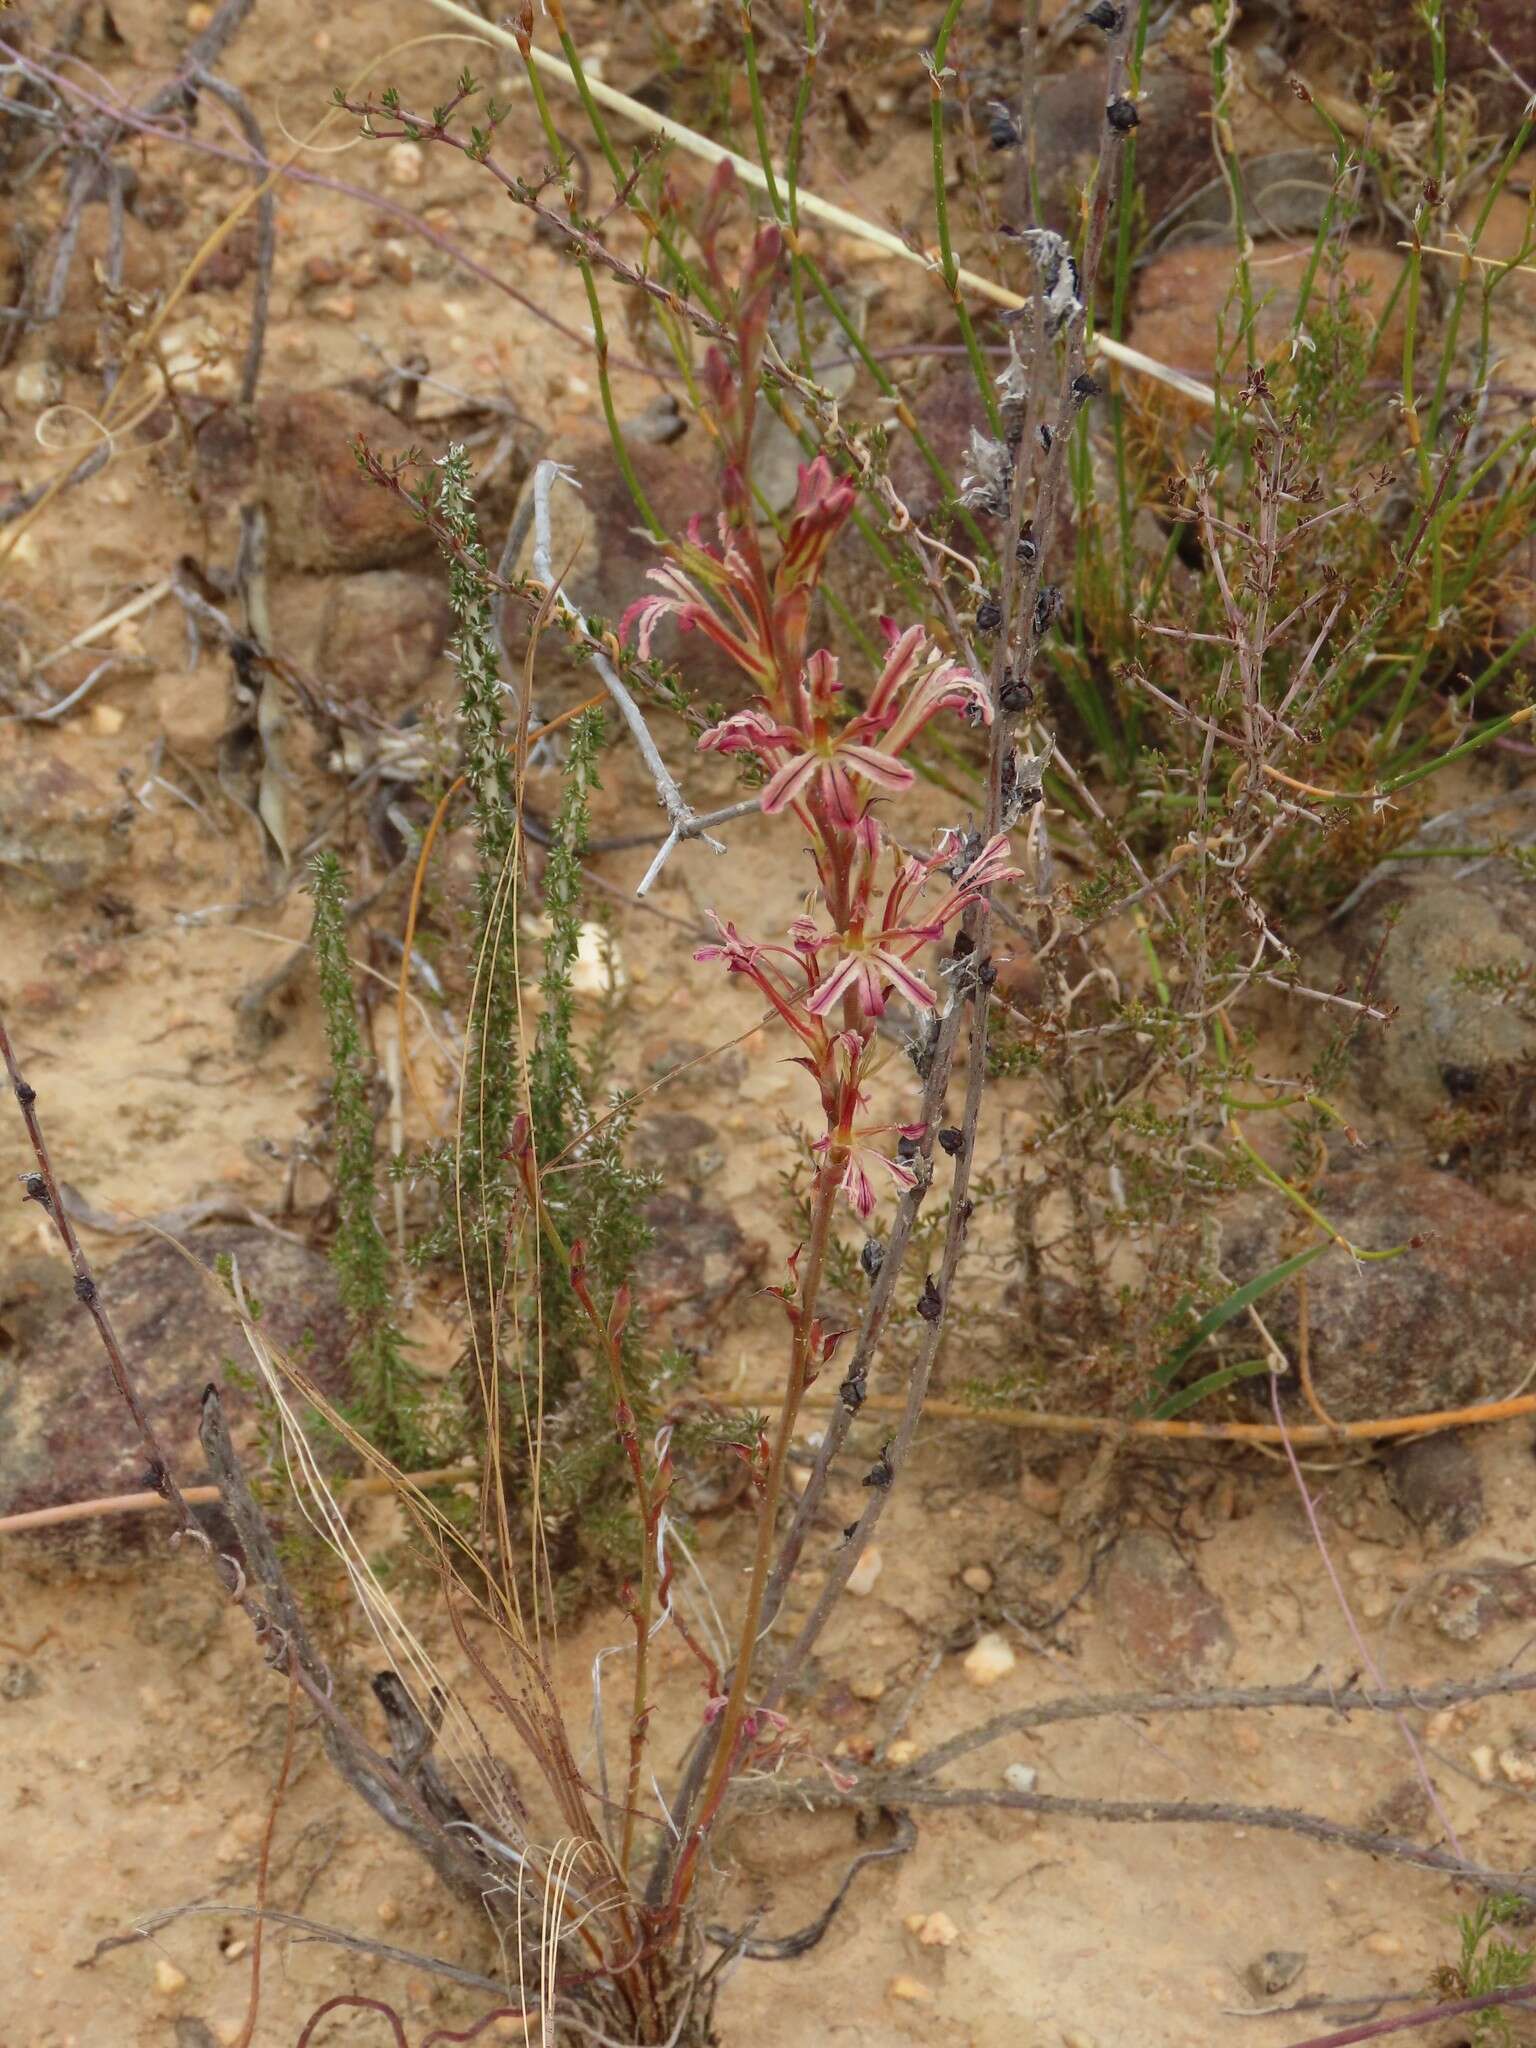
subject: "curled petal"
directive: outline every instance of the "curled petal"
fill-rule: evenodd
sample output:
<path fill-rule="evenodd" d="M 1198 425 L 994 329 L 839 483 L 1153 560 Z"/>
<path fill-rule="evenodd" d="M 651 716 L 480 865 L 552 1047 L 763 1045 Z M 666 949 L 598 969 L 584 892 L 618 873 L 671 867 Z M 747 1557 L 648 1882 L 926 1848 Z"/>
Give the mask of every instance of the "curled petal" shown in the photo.
<path fill-rule="evenodd" d="M 620 641 L 628 641 L 634 629 L 634 643 L 641 658 L 650 659 L 654 632 L 661 621 L 678 609 L 674 601 L 660 597 L 648 596 L 636 600 L 623 614 L 620 625 Z"/>
<path fill-rule="evenodd" d="M 812 463 L 801 467 L 795 508 L 775 578 L 775 591 L 780 595 L 807 588 L 816 581 L 833 538 L 849 516 L 857 499 L 853 486 L 836 476 L 825 456 L 819 456 Z"/>
<path fill-rule="evenodd" d="M 798 744 L 799 736 L 790 728 L 780 725 L 761 710 L 749 709 L 731 715 L 700 735 L 697 745 L 700 751 L 718 751 L 724 753 L 751 752 L 764 756 Z"/>
<path fill-rule="evenodd" d="M 838 659 L 827 650 L 821 648 L 811 655 L 805 666 L 805 679 L 813 702 L 819 711 L 827 710 L 836 696 L 842 693 L 842 685 L 838 678 L 839 666 Z"/>
<path fill-rule="evenodd" d="M 922 625 L 913 625 L 895 637 L 890 646 L 885 665 L 870 698 L 866 718 L 872 724 L 883 725 L 893 716 L 897 699 L 915 670 L 928 640 Z M 882 618 L 882 628 L 893 631 L 893 622 Z"/>

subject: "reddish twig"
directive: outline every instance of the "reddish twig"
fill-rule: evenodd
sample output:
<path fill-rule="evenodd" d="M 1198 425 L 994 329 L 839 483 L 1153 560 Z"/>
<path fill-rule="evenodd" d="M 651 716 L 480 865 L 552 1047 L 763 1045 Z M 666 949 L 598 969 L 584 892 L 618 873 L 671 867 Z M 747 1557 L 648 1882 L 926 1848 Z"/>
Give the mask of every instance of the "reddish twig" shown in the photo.
<path fill-rule="evenodd" d="M 1429 2007 L 1392 2019 L 1374 2021 L 1297 2043 L 1294 2048 L 1350 2048 L 1353 2044 L 1431 2025 L 1444 2020 L 1457 2019 L 1493 2009 L 1536 2001 L 1536 1987 L 1526 1985 L 1473 1998 Z"/>

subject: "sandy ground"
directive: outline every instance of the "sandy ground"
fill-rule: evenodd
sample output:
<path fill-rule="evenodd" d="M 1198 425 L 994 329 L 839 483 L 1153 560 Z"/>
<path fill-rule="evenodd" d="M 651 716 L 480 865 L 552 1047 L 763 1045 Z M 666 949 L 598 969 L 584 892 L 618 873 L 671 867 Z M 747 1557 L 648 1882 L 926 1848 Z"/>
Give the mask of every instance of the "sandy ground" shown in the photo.
<path fill-rule="evenodd" d="M 933 2041 L 987 2048 L 1280 2048 L 1424 1985 L 1454 1951 L 1457 1899 L 1439 1877 L 1255 1829 L 1098 1825 L 984 1809 L 924 1817 L 914 1853 L 864 1871 L 822 1946 L 798 1962 L 738 1966 L 718 2009 L 726 2048 Z M 14 1539 L 0 1554 L 0 1810 L 10 1818 L 0 1889 L 7 1971 L 0 2048 L 201 2048 L 238 2039 L 251 1983 L 248 1906 L 284 1735 L 284 1693 L 198 1561 L 164 1555 L 80 1574 Z M 274 883 L 253 821 L 212 800 L 194 808 L 153 787 L 156 677 L 185 670 L 181 616 L 166 602 L 117 636 L 130 665 L 61 728 L 6 728 L 19 789 L 60 762 L 130 814 L 90 908 L 68 913 L 17 888 L 0 903 L 0 943 L 16 1033 L 63 1176 L 96 1206 L 143 1215 L 220 1191 L 268 1212 L 318 1201 L 324 1182 L 305 1159 L 326 1073 L 317 1011 L 303 986 L 265 1044 L 241 1035 L 230 1004 L 306 935 L 306 899 Z M 1172 1532 L 1223 1607 L 1236 1642 L 1227 1681 L 1254 1686 L 1361 1668 L 1289 1475 L 1278 1462 L 1127 1452 L 1110 1517 L 1081 1516 L 1089 1462 L 979 1427 L 934 1427 L 886 1525 L 877 1586 L 829 1629 L 803 1720 L 812 1750 L 944 1737 L 986 1713 L 1042 1698 L 1144 1684 L 1093 1576 L 1100 1549 L 1137 1527 Z M 1008 1741 L 972 1759 L 970 1782 L 996 1788 L 1012 1763 L 1038 1768 L 1040 1790 L 1287 1806 L 1433 1840 L 1403 1733 L 1387 1720 L 1292 1712 L 1247 1717 L 1113 1718 Z M 334 384 L 420 346 L 447 380 L 508 393 L 544 427 L 577 431 L 596 419 L 591 382 L 562 368 L 545 330 L 507 299 L 429 274 L 300 290 L 304 264 L 328 256 L 354 267 L 371 236 L 358 204 L 312 188 L 285 188 L 266 389 Z M 331 1777 L 307 1725 L 273 1837 L 271 1901 L 283 1910 L 483 1970 L 494 1961 L 485 1933 Z M 764 929 L 796 908 L 797 872 L 690 850 L 671 864 L 647 914 L 621 901 L 644 857 L 604 861 L 628 989 L 626 1079 L 645 1041 L 670 1033 L 713 1043 L 752 1026 L 752 1010 L 688 955 L 707 906 Z M 198 508 L 163 472 L 134 453 L 35 525 L 5 587 L 36 657 L 110 609 L 149 575 L 200 544 Z M 1466 1679 L 1523 1650 L 1529 1626 L 1513 1618 L 1466 1644 L 1435 1630 L 1425 1602 L 1446 1556 L 1425 1554 L 1370 1464 L 1322 1459 L 1312 1474 L 1333 1554 L 1381 1665 L 1394 1682 Z M 297 133 L 360 56 L 438 25 L 406 0 L 263 0 L 261 35 L 237 43 L 228 71 Z M 1515 1870 L 1527 1861 L 1536 1713 L 1502 1698 L 1417 1729 L 1447 1816 L 1468 1856 Z M 743 1823 L 721 1843 L 716 1909 L 787 1932 L 817 1911 L 857 1847 L 849 1819 L 788 1813 Z M 423 1973 L 277 1933 L 268 1942 L 257 2043 L 291 2043 L 316 2003 L 346 1988 L 388 1996 L 420 2033 L 474 2022 L 484 2002 Z M 746 1081 L 699 1077 L 682 1102 L 719 1131 L 723 1161 L 710 1189 L 754 1233 L 784 1243 L 784 1211 L 763 1128 L 798 1104 L 797 1075 L 772 1059 L 748 1059 Z M 583 318 L 580 282 L 470 170 L 434 157 L 426 190 L 404 189 L 569 321 Z M 1489 1514 L 1482 1532 L 1448 1560 L 1529 1563 L 1530 1429 L 1518 1424 L 1477 1444 Z M 143 172 L 179 185 L 192 212 L 175 243 L 182 255 L 240 188 L 239 177 L 152 145 Z M 715 1387 L 761 1386 L 772 1369 L 773 1325 L 749 1302 L 719 1338 L 706 1370 Z M 115 8 L 126 43 L 101 61 L 129 89 L 163 73 L 151 0 Z M 966 1681 L 957 1647 L 979 1622 L 1011 1635 L 1017 1667 L 983 1697 Z M 556 1670 L 568 1698 L 584 1702 L 593 1652 L 623 1632 L 616 1617 L 594 1612 L 561 1642 Z M 296 575 L 273 586 L 276 635 L 309 661 L 319 634 L 316 590 Z M 307 740 L 290 759 L 294 813 L 311 824 L 341 785 Z M 728 1514 L 699 1523 L 700 1565 L 726 1587 L 743 1563 L 744 1525 Z M 647 791 L 623 765 L 600 797 L 594 830 L 624 830 L 649 817 Z M 0 1255 L 16 1268 L 52 1247 L 44 1219 L 8 1202 L 0 1212 Z M 244 301 L 208 294 L 197 311 L 228 356 L 238 352 Z M 196 1903 L 200 1911 L 90 1962 L 95 1945 L 162 1909 Z M 1304 1953 L 1302 1972 L 1269 1997 L 1246 1974 L 1268 1950 Z M 698 1706 L 682 1650 L 663 1669 L 663 1696 L 687 1727 Z M 982 1165 L 1007 1153 L 1023 1110 L 1000 1089 Z M 862 196 L 871 213 L 911 182 L 905 142 Z M 377 2018 L 340 2016 L 321 2040 L 383 2039 Z M 700 806 L 734 793 L 715 763 L 689 783 Z M 360 1510 L 365 1540 L 386 1547 L 398 1533 L 380 1508 Z M 1306 1998 L 1360 2001 L 1322 2013 L 1255 2012 Z M 907 1924 L 940 1913 L 954 1941 L 925 1944 Z M 107 1272 L 123 1241 L 92 1235 L 90 1252 Z M 364 182 L 373 174 L 355 150 L 328 167 Z M 651 389 L 619 374 L 621 403 L 637 410 Z M 996 1582 L 980 1597 L 959 1576 L 978 1565 Z M 43 456 L 21 456 L 20 480 L 43 474 Z"/>

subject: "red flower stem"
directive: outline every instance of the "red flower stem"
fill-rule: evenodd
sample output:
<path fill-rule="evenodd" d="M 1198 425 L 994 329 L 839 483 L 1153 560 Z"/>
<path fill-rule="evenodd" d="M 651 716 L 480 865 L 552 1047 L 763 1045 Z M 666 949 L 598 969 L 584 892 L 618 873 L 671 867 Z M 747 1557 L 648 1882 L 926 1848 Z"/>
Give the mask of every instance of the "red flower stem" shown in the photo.
<path fill-rule="evenodd" d="M 717 1731 L 712 1764 L 700 1798 L 698 1812 L 676 1870 L 669 1907 L 674 1913 L 688 1897 L 704 1838 L 724 1796 L 736 1762 L 735 1751 L 745 1715 L 752 1680 L 766 1585 L 773 1555 L 775 1528 L 787 1457 L 807 1380 L 811 1325 L 825 1265 L 841 1163 L 833 1149 L 818 1176 L 789 1367 L 760 1504 L 751 1580 L 739 1635 L 735 1669 L 726 1707 Z"/>

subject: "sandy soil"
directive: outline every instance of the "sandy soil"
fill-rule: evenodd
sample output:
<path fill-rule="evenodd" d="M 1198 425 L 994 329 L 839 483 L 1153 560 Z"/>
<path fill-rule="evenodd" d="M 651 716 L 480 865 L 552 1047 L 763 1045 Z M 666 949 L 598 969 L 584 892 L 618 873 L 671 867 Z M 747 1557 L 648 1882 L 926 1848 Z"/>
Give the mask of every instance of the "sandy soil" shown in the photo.
<path fill-rule="evenodd" d="M 1277 2048 L 1413 1992 L 1454 1952 L 1457 1901 L 1439 1877 L 1256 1829 L 1097 1825 L 984 1809 L 924 1817 L 914 1852 L 864 1871 L 822 1946 L 798 1962 L 737 1967 L 718 2012 L 727 2048 L 932 2041 L 992 2048 Z M 10 1820 L 0 1879 L 7 1970 L 0 2048 L 201 2048 L 238 2039 L 249 1996 L 253 1876 L 283 1744 L 285 1695 L 198 1560 L 164 1555 L 81 1573 L 13 1538 L 0 1556 L 0 1809 Z M 318 1012 L 307 985 L 280 1005 L 276 1036 L 242 1033 L 230 1005 L 306 935 L 308 902 L 274 872 L 252 818 L 219 801 L 206 757 L 178 800 L 159 785 L 159 680 L 188 668 L 180 611 L 165 601 L 116 634 L 124 667 L 61 726 L 6 727 L 12 791 L 62 764 L 125 813 L 88 900 L 65 910 L 18 886 L 0 904 L 0 949 L 16 1035 L 64 1178 L 98 1207 L 140 1217 L 217 1192 L 271 1213 L 320 1201 L 324 1179 L 307 1161 L 326 1076 Z M 1235 1640 L 1227 1681 L 1251 1686 L 1359 1670 L 1361 1661 L 1284 1466 L 1196 1453 L 1124 1453 L 1111 1513 L 1094 1513 L 1087 1453 L 1060 1456 L 994 1429 L 935 1426 L 886 1524 L 878 1583 L 831 1626 L 802 1716 L 812 1750 L 941 1737 L 1026 1700 L 1143 1685 L 1095 1574 L 1109 1541 L 1139 1528 L 1171 1532 L 1221 1604 Z M 265 390 L 335 384 L 421 349 L 446 381 L 502 395 L 551 432 L 592 426 L 597 396 L 525 310 L 445 269 L 353 282 L 376 239 L 360 201 L 286 186 Z M 1291 1807 L 1433 1840 L 1403 1733 L 1387 1720 L 1299 1712 L 1247 1717 L 1111 1718 L 982 1751 L 970 1782 L 999 1787 L 1006 1765 L 1037 1767 L 1040 1790 Z M 282 1910 L 483 1970 L 494 1962 L 485 1933 L 332 1778 L 306 1725 L 275 1828 L 270 1900 Z M 8 569 L 5 601 L 38 659 L 202 544 L 199 509 L 174 473 L 134 451 L 46 515 Z M 624 1079 L 661 1034 L 717 1043 L 752 1026 L 753 1011 L 689 955 L 707 906 L 766 929 L 796 908 L 797 872 L 690 850 L 670 865 L 648 914 L 625 901 L 644 856 L 604 860 L 629 997 Z M 1382 1668 L 1394 1682 L 1463 1679 L 1523 1650 L 1528 1626 L 1513 1618 L 1465 1644 L 1433 1627 L 1426 1596 L 1443 1568 L 1390 1504 L 1376 1465 L 1323 1458 L 1312 1471 L 1332 1552 Z M 236 43 L 228 74 L 297 134 L 360 59 L 439 25 L 407 0 L 261 0 L 261 31 Z M 1502 1698 L 1417 1728 L 1444 1808 L 1468 1857 L 1507 1869 L 1527 1862 L 1536 1713 Z M 817 1911 L 857 1847 L 849 1819 L 786 1813 L 743 1823 L 720 1845 L 719 1914 L 787 1932 Z M 257 2043 L 290 2043 L 319 2001 L 345 1988 L 388 1995 L 420 2033 L 474 2022 L 485 2002 L 422 1972 L 276 1933 L 269 1939 Z M 749 1057 L 746 1081 L 690 1080 L 684 1102 L 720 1132 L 723 1163 L 710 1187 L 752 1233 L 784 1245 L 784 1209 L 763 1127 L 800 1099 L 790 1068 Z M 469 168 L 438 156 L 397 198 L 436 219 L 565 320 L 584 321 L 580 281 Z M 1517 1424 L 1476 1444 L 1489 1513 L 1480 1535 L 1449 1559 L 1529 1563 L 1530 1428 Z M 188 212 L 165 241 L 172 271 L 242 186 L 240 175 L 156 143 L 140 153 L 141 174 L 177 188 Z M 124 44 L 93 55 L 116 86 L 140 92 L 173 61 L 155 0 L 114 7 Z M 747 1302 L 706 1361 L 713 1386 L 762 1386 L 772 1369 L 773 1325 Z M 288 760 L 290 814 L 310 830 L 344 787 L 320 742 L 296 732 Z M 322 601 L 312 578 L 274 579 L 274 633 L 302 663 L 315 659 Z M 913 188 L 927 140 L 913 128 L 859 188 L 871 214 Z M 1017 1667 L 984 1697 L 964 1677 L 962 1649 L 979 1624 L 1009 1632 Z M 568 1698 L 583 1700 L 593 1653 L 623 1630 L 598 1612 L 567 1634 L 556 1665 Z M 617 755 L 594 830 L 621 831 L 650 820 L 649 792 Z M 53 1248 L 45 1218 L 8 1202 L 0 1211 L 0 1255 L 14 1271 Z M 740 1571 L 744 1525 L 727 1514 L 700 1521 L 700 1564 L 718 1586 Z M 201 295 L 204 344 L 237 361 L 246 315 L 241 292 Z M 1268 1950 L 1305 1953 L 1294 1982 L 1264 1997 L 1246 1974 Z M 698 1703 L 682 1649 L 665 1653 L 664 1698 L 686 1726 Z M 167 1907 L 200 1910 L 91 1962 L 95 1945 Z M 1024 1112 L 1002 1089 L 982 1165 L 1006 1155 Z M 701 807 L 735 793 L 720 765 L 701 763 L 689 786 Z M 399 1530 L 377 1506 L 358 1510 L 364 1541 L 386 1549 Z M 341 2016 L 322 2040 L 382 2040 L 378 2019 Z M 355 150 L 320 167 L 365 182 L 377 175 Z M 850 166 L 829 150 L 827 196 L 849 197 Z M 940 1913 L 954 1941 L 925 1943 L 908 1925 Z M 638 411 L 652 387 L 618 373 L 620 407 Z M 8 455 L 23 486 L 46 472 L 42 453 Z M 106 1273 L 125 1240 L 92 1234 L 90 1252 Z M 1357 2000 L 1322 2012 L 1255 2011 L 1308 1999 Z M 826 1549 L 858 1484 L 852 1477 L 832 1504 Z M 319 258 L 341 263 L 334 283 L 305 284 Z M 995 1580 L 980 1596 L 959 1575 L 979 1565 Z"/>

